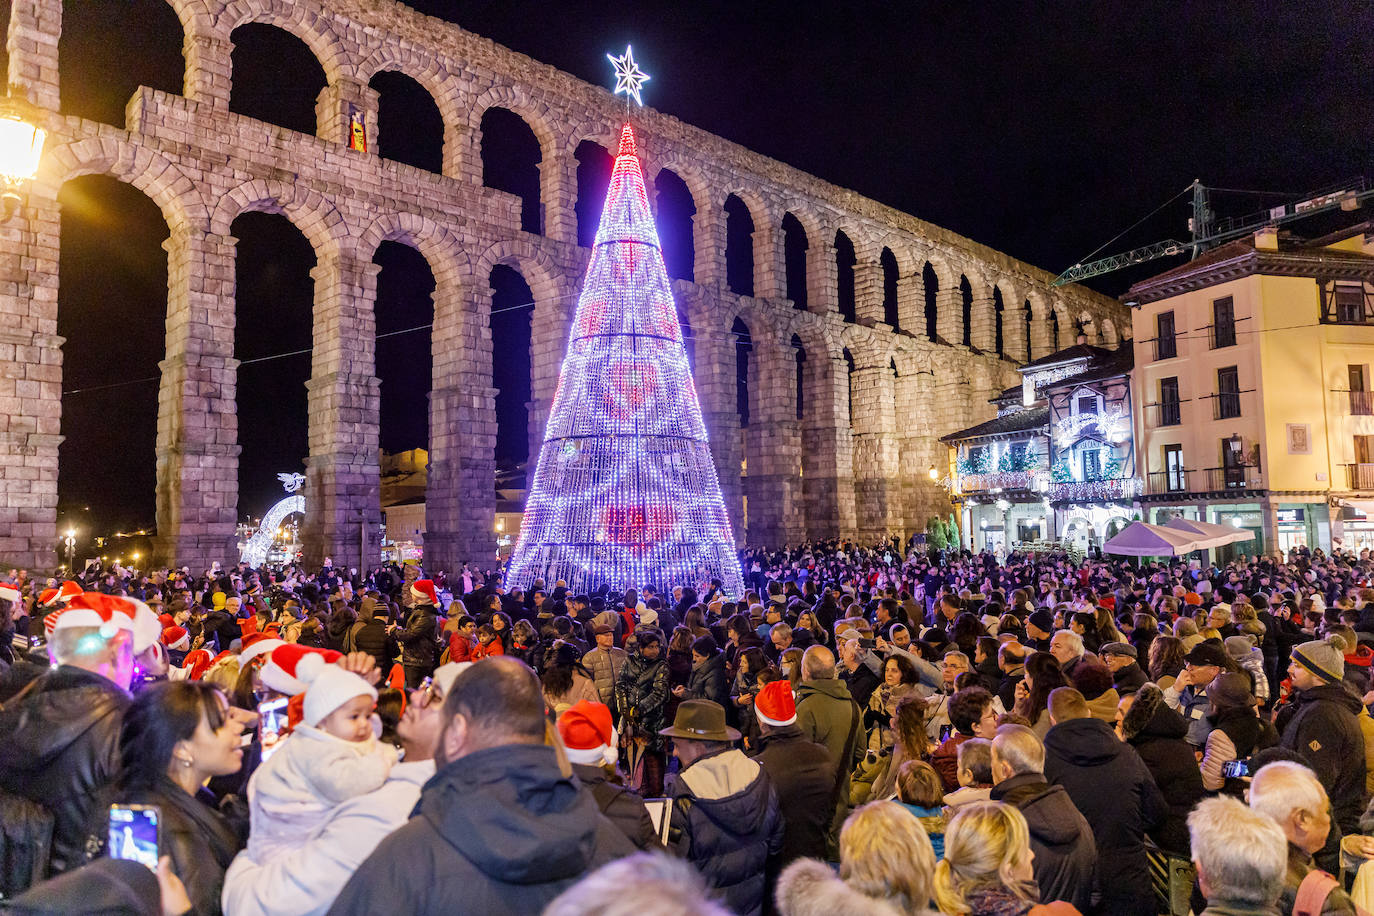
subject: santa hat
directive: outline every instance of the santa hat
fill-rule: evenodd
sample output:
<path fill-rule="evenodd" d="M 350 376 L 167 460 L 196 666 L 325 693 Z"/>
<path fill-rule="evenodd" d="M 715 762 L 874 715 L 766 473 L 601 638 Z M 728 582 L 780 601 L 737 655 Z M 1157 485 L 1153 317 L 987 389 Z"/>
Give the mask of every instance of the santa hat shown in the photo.
<path fill-rule="evenodd" d="M 47 589 L 40 594 L 38 602 L 39 606 L 53 606 L 67 603 L 77 596 L 83 593 L 82 587 L 75 582 L 68 580 L 57 587 Z"/>
<path fill-rule="evenodd" d="M 141 653 L 150 647 L 158 643 L 163 629 L 158 617 L 147 604 L 140 600 L 134 599 L 127 599 L 134 607 L 134 636 L 133 645 L 135 653 Z"/>
<path fill-rule="evenodd" d="M 272 689 L 289 696 L 303 694 L 313 678 L 323 667 L 342 658 L 342 654 L 338 652 L 307 647 L 290 643 L 273 648 L 260 672 L 262 683 Z"/>
<path fill-rule="evenodd" d="M 159 615 L 158 619 L 164 628 L 175 626 L 175 621 L 173 615 L 166 613 L 164 613 Z"/>
<path fill-rule="evenodd" d="M 99 628 L 100 634 L 105 639 L 113 638 L 120 629 L 134 634 L 137 609 L 130 599 L 99 593 L 83 593 L 72 599 L 67 608 L 58 614 L 53 626 L 53 631 L 81 627 Z"/>
<path fill-rule="evenodd" d="M 0 599 L 16 603 L 20 601 L 21 597 L 21 593 L 18 587 L 5 583 L 0 583 Z"/>
<path fill-rule="evenodd" d="M 239 657 L 239 663 L 241 667 L 246 665 L 259 656 L 273 651 L 277 648 L 286 644 L 283 640 L 270 638 L 262 634 L 254 634 L 243 639 L 240 646 Z"/>
<path fill-rule="evenodd" d="M 309 726 L 314 726 L 351 699 L 361 696 L 369 696 L 374 702 L 378 696 L 377 690 L 358 675 L 332 664 L 325 664 L 317 666 L 307 666 L 306 671 L 297 668 L 298 677 L 309 682 L 303 699 L 302 721 Z"/>
<path fill-rule="evenodd" d="M 208 650 L 201 648 L 189 652 L 183 661 L 183 669 L 188 672 L 187 676 L 188 680 L 200 680 L 211 665 L 213 658 Z"/>
<path fill-rule="evenodd" d="M 411 584 L 411 595 L 417 602 L 426 603 L 437 606 L 438 602 L 437 590 L 433 581 L 428 579 L 420 579 Z"/>
<path fill-rule="evenodd" d="M 175 649 L 183 649 L 189 647 L 189 635 L 186 629 L 182 627 L 173 625 L 164 629 L 161 635 L 162 641 L 168 648 Z"/>
<path fill-rule="evenodd" d="M 781 727 L 794 724 L 797 719 L 795 702 L 790 681 L 783 679 L 770 682 L 759 691 L 754 700 L 755 713 L 761 723 L 776 727 Z"/>
<path fill-rule="evenodd" d="M 573 705 L 558 718 L 557 726 L 570 762 L 587 765 L 614 765 L 617 758 L 617 740 L 609 708 L 602 703 L 583 700 Z"/>

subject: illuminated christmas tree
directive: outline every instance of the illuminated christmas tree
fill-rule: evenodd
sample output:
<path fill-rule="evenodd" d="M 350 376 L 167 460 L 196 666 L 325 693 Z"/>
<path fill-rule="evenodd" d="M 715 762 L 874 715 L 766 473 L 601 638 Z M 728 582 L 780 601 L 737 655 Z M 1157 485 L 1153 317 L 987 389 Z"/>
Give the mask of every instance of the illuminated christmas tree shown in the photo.
<path fill-rule="evenodd" d="M 624 128 L 525 512 L 520 536 L 506 574 L 506 586 L 528 588 L 537 577 L 550 585 L 562 578 L 575 593 L 606 585 L 617 590 L 629 587 L 693 585 L 718 577 L 731 597 L 743 594 L 740 568 L 687 357 L 631 127 Z"/>

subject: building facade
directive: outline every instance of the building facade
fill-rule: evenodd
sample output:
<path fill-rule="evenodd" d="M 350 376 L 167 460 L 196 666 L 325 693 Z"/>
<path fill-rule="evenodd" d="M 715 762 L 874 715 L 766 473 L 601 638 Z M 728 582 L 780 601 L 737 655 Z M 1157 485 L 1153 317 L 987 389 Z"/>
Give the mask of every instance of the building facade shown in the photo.
<path fill-rule="evenodd" d="M 1298 547 L 1374 547 L 1374 397 L 1370 371 L 1374 359 L 1374 238 L 1367 223 L 1328 237 L 1306 242 L 1266 229 L 1208 252 L 1192 262 L 1133 286 L 1125 300 L 1132 306 L 1136 343 L 1134 386 L 1142 405 L 1135 418 L 1146 487 L 1141 499 L 1148 521 L 1164 521 L 1174 514 L 1253 530 L 1257 539 L 1235 545 L 1235 549 L 1271 553 Z"/>
<path fill-rule="evenodd" d="M 1056 542 L 1084 550 L 1100 545 L 1131 520 L 1142 485 L 1136 471 L 1132 417 L 1131 372 L 1133 353 L 1129 343 L 1113 351 L 1081 343 L 1030 362 L 1021 368 L 1022 384 L 1002 392 L 994 401 L 998 417 L 942 438 L 953 451 L 952 496 L 961 506 L 965 546 L 994 552 Z"/>
<path fill-rule="evenodd" d="M 48 146 L 20 213 L 0 227 L 0 351 L 15 369 L 0 377 L 0 556 L 12 565 L 55 565 L 58 444 L 62 441 L 62 340 L 56 332 L 62 185 L 81 175 L 107 175 L 142 190 L 167 221 L 168 300 L 157 422 L 157 561 L 202 566 L 231 555 L 239 509 L 234 219 L 250 210 L 283 214 L 314 248 L 314 328 L 303 536 L 305 561 L 367 566 L 379 555 L 378 379 L 375 368 L 377 249 L 385 241 L 409 245 L 425 256 L 435 278 L 424 549 L 434 569 L 488 561 L 497 550 L 490 275 L 499 265 L 519 271 L 534 295 L 528 435 L 538 453 L 588 252 L 579 241 L 579 149 L 612 147 L 625 109 L 609 92 L 390 0 L 168 0 L 179 18 L 185 69 L 181 93 L 139 88 L 118 126 L 62 114 L 59 93 L 62 0 L 13 0 L 8 29 L 8 84 L 48 132 Z M 940 436 L 989 415 L 988 398 L 1014 382 L 1017 365 L 1056 350 L 1080 330 L 1094 343 L 1116 346 L 1128 319 L 1119 303 L 1078 287 L 1050 288 L 1046 272 L 649 109 L 633 113 L 652 194 L 671 179 L 687 189 L 694 211 L 673 292 L 693 343 L 696 382 L 726 503 L 740 543 L 778 544 L 838 535 L 864 538 L 916 530 L 949 503 L 925 471 L 937 459 Z M 233 59 L 237 30 L 248 25 L 281 29 L 303 41 L 324 72 L 314 133 L 288 129 L 235 112 Z M 442 121 L 442 165 L 432 172 L 378 154 L 379 73 L 408 75 L 430 96 Z M 483 183 L 483 117 L 497 108 L 523 119 L 539 145 L 537 206 Z"/>

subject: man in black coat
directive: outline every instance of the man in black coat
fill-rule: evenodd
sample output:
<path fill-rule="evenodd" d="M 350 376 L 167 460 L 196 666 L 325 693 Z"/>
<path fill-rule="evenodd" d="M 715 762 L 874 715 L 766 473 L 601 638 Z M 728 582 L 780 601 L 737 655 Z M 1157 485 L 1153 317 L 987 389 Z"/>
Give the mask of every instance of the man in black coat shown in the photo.
<path fill-rule="evenodd" d="M 404 669 L 407 689 L 416 689 L 434 670 L 439 652 L 439 625 L 437 617 L 437 591 L 432 580 L 418 580 L 411 585 L 414 605 L 403 630 L 397 635 L 402 649 L 402 664 Z"/>
<path fill-rule="evenodd" d="M 1168 813 L 1167 803 L 1142 760 L 1133 748 L 1119 740 L 1111 726 L 1093 717 L 1080 691 L 1063 686 L 1050 693 L 1049 711 L 1052 726 L 1045 740 L 1046 756 L 1045 775 L 1050 783 L 1063 786 L 1092 829 L 1099 856 L 1098 870 L 1099 912 L 1123 916 L 1155 916 L 1153 891 L 1144 842 L 1145 834 L 1163 821 Z"/>
<path fill-rule="evenodd" d="M 761 731 L 760 750 L 754 757 L 768 775 L 777 793 L 784 826 L 782 851 L 777 864 L 779 870 L 797 858 L 810 857 L 825 860 L 826 840 L 836 799 L 838 773 L 835 762 L 824 745 L 807 740 L 797 724 L 796 706 L 789 680 L 779 680 L 766 684 L 755 697 L 753 707 Z"/>
<path fill-rule="evenodd" d="M 1292 703 L 1280 712 L 1275 723 L 1280 732 L 1280 745 L 1304 756 L 1329 796 L 1335 825 L 1327 852 L 1333 849 L 1341 836 L 1359 832 L 1359 819 L 1362 812 L 1366 771 L 1363 736 L 1357 719 L 1362 701 L 1343 686 L 1344 660 L 1342 650 L 1331 643 L 1315 640 L 1296 645 L 1292 651 L 1289 673 L 1295 693 Z M 1330 863 L 1325 856 L 1318 856 L 1318 862 L 1325 867 Z"/>
<path fill-rule="evenodd" d="M 741 734 L 726 726 L 723 706 L 708 700 L 686 700 L 678 707 L 673 725 L 659 733 L 674 739 L 675 753 L 682 767 L 671 791 L 669 849 L 692 863 L 731 911 L 742 916 L 759 916 L 770 890 L 767 876 L 776 871 L 776 861 L 782 850 L 783 822 L 776 793 L 765 769 L 733 746 Z"/>
<path fill-rule="evenodd" d="M 50 873 L 59 874 L 84 863 L 87 831 L 99 796 L 112 782 L 120 768 L 119 734 L 130 699 L 127 691 L 133 677 L 133 603 L 123 598 L 90 593 L 77 597 L 59 619 L 47 646 L 54 668 L 37 679 L 8 703 L 0 717 L 0 789 L 44 806 L 54 819 Z"/>
<path fill-rule="evenodd" d="M 1190 852 L 1187 818 L 1194 806 L 1207 795 L 1193 748 L 1186 740 L 1188 725 L 1182 715 L 1166 705 L 1159 687 L 1149 683 L 1133 695 L 1123 698 L 1126 709 L 1121 722 L 1121 735 L 1138 753 L 1153 777 L 1169 808 L 1169 815 L 1150 834 L 1157 845 L 1166 850 L 1187 857 Z"/>
<path fill-rule="evenodd" d="M 1129 693 L 1133 693 L 1148 682 L 1148 676 L 1138 663 L 1138 652 L 1135 646 L 1125 642 L 1110 642 L 1101 646 L 1098 655 L 1112 673 L 1114 685 L 1119 694 L 1123 696 Z"/>
<path fill-rule="evenodd" d="M 1044 901 L 1062 900 L 1071 903 L 1082 912 L 1090 912 L 1097 860 L 1097 850 L 1090 827 L 1062 786 L 1048 784 L 1044 775 L 1045 749 L 1036 734 L 1025 726 L 1007 725 L 999 728 L 992 746 L 992 769 L 994 785 L 989 798 L 1017 807 L 1026 818 L 1034 857 L 1031 868 Z"/>
<path fill-rule="evenodd" d="M 481 913 L 502 916 L 540 912 L 554 897 L 600 865 L 635 852 L 635 846 L 599 812 L 595 799 L 574 778 L 561 776 L 554 750 L 545 745 L 544 702 L 539 682 L 526 665 L 512 658 L 494 657 L 463 671 L 451 685 L 442 710 L 446 721 L 439 739 L 435 776 L 425 785 L 414 816 L 379 845 L 343 888 L 329 912 L 343 916 L 391 912 L 413 914 Z"/>

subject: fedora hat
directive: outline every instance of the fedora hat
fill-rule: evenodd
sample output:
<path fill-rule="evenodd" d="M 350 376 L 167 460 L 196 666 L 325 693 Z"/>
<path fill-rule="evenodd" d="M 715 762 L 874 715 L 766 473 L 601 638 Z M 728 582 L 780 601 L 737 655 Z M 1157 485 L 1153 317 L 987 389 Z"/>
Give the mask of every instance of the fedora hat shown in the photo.
<path fill-rule="evenodd" d="M 660 735 L 688 740 L 725 742 L 739 740 L 740 732 L 726 726 L 725 712 L 723 707 L 714 701 L 702 699 L 685 700 L 678 706 L 672 726 L 659 731 Z"/>

